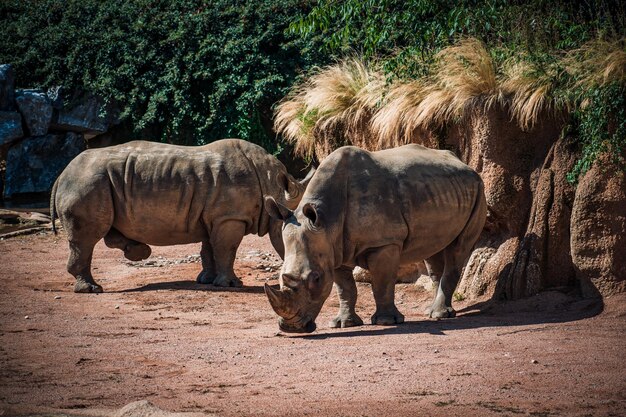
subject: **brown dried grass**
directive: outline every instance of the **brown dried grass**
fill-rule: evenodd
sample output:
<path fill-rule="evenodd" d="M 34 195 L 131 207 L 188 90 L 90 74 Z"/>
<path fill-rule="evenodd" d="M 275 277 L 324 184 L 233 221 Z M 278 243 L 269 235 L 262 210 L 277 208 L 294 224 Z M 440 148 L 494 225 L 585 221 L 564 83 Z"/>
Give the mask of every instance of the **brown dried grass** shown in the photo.
<path fill-rule="evenodd" d="M 430 76 L 418 80 L 397 81 L 389 86 L 382 72 L 356 58 L 350 58 L 319 70 L 293 89 L 291 94 L 276 108 L 275 129 L 294 144 L 298 154 L 309 157 L 316 154 L 320 159 L 339 146 L 351 144 L 374 150 L 397 146 L 407 143 L 432 143 L 432 131 L 460 121 L 472 109 L 479 107 L 487 109 L 495 104 L 507 107 L 512 119 L 522 130 L 532 129 L 541 118 L 568 108 L 570 104 L 562 98 L 554 98 L 554 87 L 560 78 L 559 65 L 565 65 L 567 71 L 578 80 L 578 86 L 592 87 L 615 81 L 624 83 L 626 79 L 626 52 L 623 40 L 616 42 L 594 41 L 568 54 L 561 64 L 540 68 L 523 57 L 505 62 L 498 72 L 491 55 L 482 42 L 470 37 L 438 52 Z"/>
<path fill-rule="evenodd" d="M 275 130 L 294 144 L 296 153 L 310 158 L 316 151 L 316 147 L 323 149 L 333 148 L 346 142 L 346 137 L 359 136 L 369 125 L 369 121 L 384 94 L 385 82 L 384 75 L 357 58 L 350 58 L 336 64 L 319 69 L 300 85 L 296 86 L 289 96 L 278 105 L 275 114 Z M 321 141 L 327 141 L 327 146 L 319 147 Z"/>
<path fill-rule="evenodd" d="M 567 72 L 577 80 L 576 87 L 592 88 L 615 82 L 626 85 L 626 37 L 619 40 L 611 41 L 596 39 L 588 42 L 580 48 L 573 50 L 568 53 L 563 61 Z"/>

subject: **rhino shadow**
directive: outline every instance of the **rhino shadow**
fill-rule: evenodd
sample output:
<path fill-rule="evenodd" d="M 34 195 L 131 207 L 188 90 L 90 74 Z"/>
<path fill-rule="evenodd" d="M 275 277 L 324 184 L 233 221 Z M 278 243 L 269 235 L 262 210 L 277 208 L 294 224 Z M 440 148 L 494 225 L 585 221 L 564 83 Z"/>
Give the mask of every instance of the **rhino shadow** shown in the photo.
<path fill-rule="evenodd" d="M 126 289 L 117 291 L 106 291 L 112 293 L 127 293 L 151 291 L 164 290 L 175 290 L 198 291 L 225 292 L 252 293 L 260 294 L 265 292 L 263 286 L 224 287 L 220 287 L 209 284 L 199 284 L 194 281 L 188 280 L 181 280 L 177 281 L 172 281 L 151 283 L 135 288 Z"/>
<path fill-rule="evenodd" d="M 526 300 L 522 300 L 518 303 L 512 302 L 503 303 L 491 300 L 474 304 L 457 311 L 457 317 L 453 319 L 434 320 L 430 319 L 407 321 L 401 325 L 389 326 L 377 326 L 371 329 L 367 325 L 349 330 L 328 329 L 322 328 L 320 333 L 305 335 L 294 335 L 289 337 L 295 338 L 319 340 L 348 337 L 417 334 L 427 334 L 445 336 L 447 331 L 487 328 L 489 327 L 504 328 L 500 335 L 519 333 L 531 331 L 541 331 L 543 327 L 506 330 L 507 327 L 565 323 L 591 318 L 601 313 L 604 309 L 604 304 L 601 298 L 585 299 L 575 298 L 563 302 L 556 307 L 542 310 Z"/>

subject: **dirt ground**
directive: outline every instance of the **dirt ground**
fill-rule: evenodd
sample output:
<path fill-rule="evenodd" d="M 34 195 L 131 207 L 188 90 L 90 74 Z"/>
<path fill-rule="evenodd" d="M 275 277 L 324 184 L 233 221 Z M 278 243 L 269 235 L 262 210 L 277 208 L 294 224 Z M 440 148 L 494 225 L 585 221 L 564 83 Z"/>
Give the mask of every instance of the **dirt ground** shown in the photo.
<path fill-rule="evenodd" d="M 626 415 L 626 296 L 615 296 L 601 303 L 576 299 L 559 292 L 546 292 L 527 300 L 502 304 L 484 301 L 456 302 L 458 318 L 438 321 L 426 319 L 421 313 L 429 302 L 429 292 L 412 284 L 397 285 L 396 301 L 407 322 L 397 326 L 366 326 L 341 330 L 326 327 L 339 305 L 333 292 L 318 318 L 318 330 L 310 335 L 288 335 L 278 331 L 277 320 L 262 290 L 265 282 L 275 283 L 279 262 L 267 239 L 247 236 L 240 248 L 235 268 L 246 286 L 240 289 L 226 289 L 196 284 L 199 245 L 154 248 L 149 262 L 130 264 L 120 253 L 99 243 L 94 254 L 94 277 L 106 289 L 104 294 L 73 294 L 71 276 L 64 270 L 68 250 L 65 236 L 45 233 L 0 240 L 0 415 L 35 414 L 104 415 L 129 403 L 145 399 L 168 411 L 214 413 L 221 416 L 429 416 L 496 416 L 507 415 L 560 416 L 595 416 Z M 358 313 L 368 322 L 375 309 L 369 285 L 359 284 Z"/>

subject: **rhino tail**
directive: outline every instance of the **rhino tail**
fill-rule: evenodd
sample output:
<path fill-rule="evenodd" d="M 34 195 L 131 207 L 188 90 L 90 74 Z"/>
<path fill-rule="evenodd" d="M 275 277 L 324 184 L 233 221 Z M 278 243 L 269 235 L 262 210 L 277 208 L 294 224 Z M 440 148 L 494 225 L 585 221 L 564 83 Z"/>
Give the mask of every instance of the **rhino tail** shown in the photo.
<path fill-rule="evenodd" d="M 55 223 L 56 211 L 56 195 L 58 184 L 58 179 L 54 181 L 53 187 L 51 192 L 50 203 L 50 213 L 52 225 L 52 230 L 55 235 L 58 235 Z"/>

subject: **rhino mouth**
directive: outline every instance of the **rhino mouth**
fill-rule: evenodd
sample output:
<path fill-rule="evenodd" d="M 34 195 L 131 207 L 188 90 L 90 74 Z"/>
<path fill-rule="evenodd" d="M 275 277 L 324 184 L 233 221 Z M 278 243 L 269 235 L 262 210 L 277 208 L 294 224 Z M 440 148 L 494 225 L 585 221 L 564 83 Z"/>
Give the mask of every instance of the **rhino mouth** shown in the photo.
<path fill-rule="evenodd" d="M 286 333 L 311 333 L 316 330 L 316 326 L 315 321 L 308 319 L 304 324 L 302 320 L 295 323 L 290 323 L 285 321 L 284 319 L 280 318 L 279 321 L 279 326 L 280 330 Z"/>

